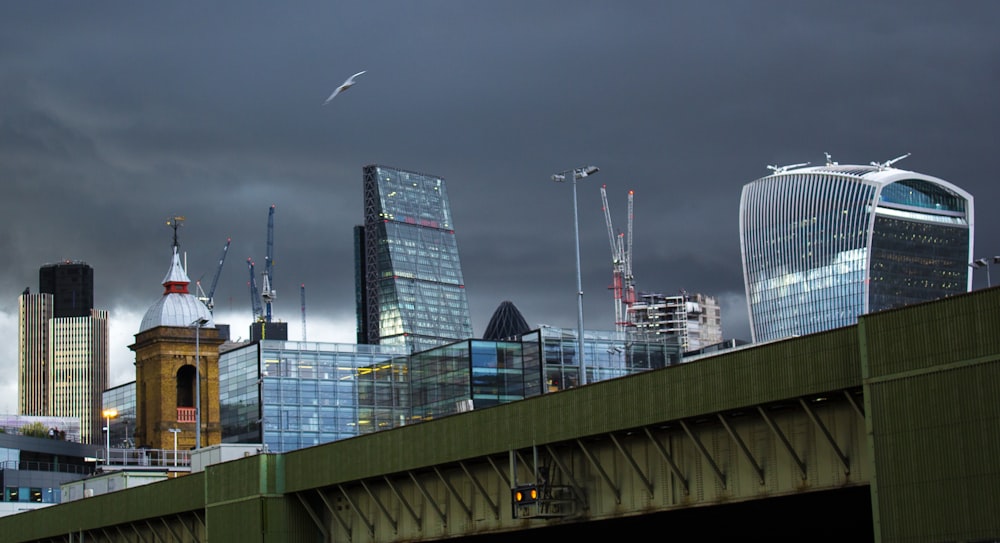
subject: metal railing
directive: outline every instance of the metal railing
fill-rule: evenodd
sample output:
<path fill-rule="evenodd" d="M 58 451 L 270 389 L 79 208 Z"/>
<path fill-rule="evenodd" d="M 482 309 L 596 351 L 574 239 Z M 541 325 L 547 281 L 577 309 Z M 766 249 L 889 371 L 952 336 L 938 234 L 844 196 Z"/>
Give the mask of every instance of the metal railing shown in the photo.
<path fill-rule="evenodd" d="M 81 465 L 65 463 L 59 463 L 36 461 L 26 461 L 8 460 L 0 462 L 0 470 L 35 471 L 85 474 L 90 474 L 94 472 L 94 465 Z"/>
<path fill-rule="evenodd" d="M 186 450 L 159 449 L 111 448 L 105 458 L 106 451 L 102 449 L 99 453 L 100 457 L 100 463 L 107 466 L 132 467 L 161 467 L 165 468 L 174 467 L 191 467 L 190 451 Z"/>

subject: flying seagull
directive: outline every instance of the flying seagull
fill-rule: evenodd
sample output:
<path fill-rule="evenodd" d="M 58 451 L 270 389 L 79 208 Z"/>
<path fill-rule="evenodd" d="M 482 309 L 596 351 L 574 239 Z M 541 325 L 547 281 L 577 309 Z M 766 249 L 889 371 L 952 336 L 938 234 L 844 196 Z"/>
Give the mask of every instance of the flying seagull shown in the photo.
<path fill-rule="evenodd" d="M 366 71 L 362 71 L 355 74 L 348 78 L 345 82 L 335 89 L 331 95 L 327 98 L 323 105 L 325 105 L 342 92 L 346 90 L 355 84 L 355 78 L 367 72 Z"/>

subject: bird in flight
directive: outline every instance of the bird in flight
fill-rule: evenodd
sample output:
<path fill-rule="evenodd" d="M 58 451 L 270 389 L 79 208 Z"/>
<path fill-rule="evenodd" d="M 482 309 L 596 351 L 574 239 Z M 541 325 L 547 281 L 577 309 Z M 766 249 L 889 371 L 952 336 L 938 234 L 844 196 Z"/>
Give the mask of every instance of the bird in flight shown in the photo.
<path fill-rule="evenodd" d="M 350 77 L 343 83 L 335 89 L 331 95 L 327 98 L 323 105 L 327 104 L 339 94 L 352 86 L 356 83 L 355 78 L 367 72 L 366 71 L 362 71 L 355 74 Z"/>

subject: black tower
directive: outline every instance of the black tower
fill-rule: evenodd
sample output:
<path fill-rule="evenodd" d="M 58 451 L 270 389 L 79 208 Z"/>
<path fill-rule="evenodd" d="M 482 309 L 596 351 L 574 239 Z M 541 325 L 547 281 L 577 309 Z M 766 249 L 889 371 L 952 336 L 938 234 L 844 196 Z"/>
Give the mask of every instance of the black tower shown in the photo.
<path fill-rule="evenodd" d="M 81 317 L 90 316 L 94 305 L 94 291 L 93 270 L 86 262 L 76 261 L 67 261 L 56 264 L 47 264 L 41 267 L 39 273 L 39 285 L 40 293 L 53 295 L 54 301 L 53 316 L 57 318 L 66 317 Z"/>

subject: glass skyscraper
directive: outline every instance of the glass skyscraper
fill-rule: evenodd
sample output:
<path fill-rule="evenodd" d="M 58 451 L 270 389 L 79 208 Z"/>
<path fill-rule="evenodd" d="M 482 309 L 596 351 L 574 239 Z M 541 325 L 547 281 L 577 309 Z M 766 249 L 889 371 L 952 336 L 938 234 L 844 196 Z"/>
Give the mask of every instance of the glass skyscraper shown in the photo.
<path fill-rule="evenodd" d="M 891 162 L 866 166 L 841 165 L 828 161 L 827 165 L 786 169 L 776 168 L 774 173 L 746 184 L 742 189 L 739 217 L 743 272 L 753 341 L 760 342 L 813 333 L 853 324 L 859 315 L 966 292 L 971 288 L 970 262 L 973 242 L 973 196 L 954 185 L 935 177 L 891 167 Z"/>
<path fill-rule="evenodd" d="M 441 177 L 375 165 L 363 167 L 365 223 L 355 229 L 355 245 L 358 324 L 358 342 L 364 344 L 405 345 L 412 353 L 472 337 L 471 320 L 445 182 Z"/>

